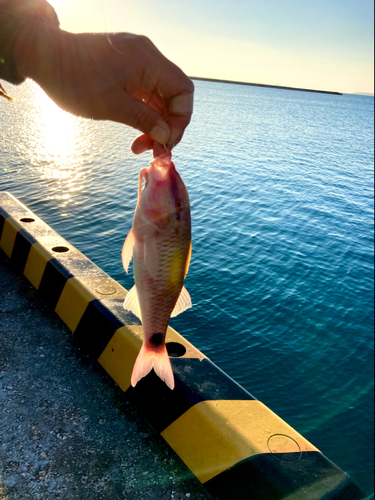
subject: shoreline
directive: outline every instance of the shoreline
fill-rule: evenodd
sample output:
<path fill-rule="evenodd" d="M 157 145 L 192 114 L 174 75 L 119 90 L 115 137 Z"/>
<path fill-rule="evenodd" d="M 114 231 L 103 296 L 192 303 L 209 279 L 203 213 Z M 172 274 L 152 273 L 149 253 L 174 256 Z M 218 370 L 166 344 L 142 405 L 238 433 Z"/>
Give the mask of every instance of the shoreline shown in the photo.
<path fill-rule="evenodd" d="M 197 77 L 190 77 L 192 80 L 214 82 L 219 83 L 234 84 L 239 85 L 261 87 L 278 89 L 287 90 L 307 92 L 328 94 L 335 95 L 343 95 L 342 93 L 333 91 L 318 90 L 301 88 L 274 85 L 254 83 L 226 80 L 209 78 Z"/>

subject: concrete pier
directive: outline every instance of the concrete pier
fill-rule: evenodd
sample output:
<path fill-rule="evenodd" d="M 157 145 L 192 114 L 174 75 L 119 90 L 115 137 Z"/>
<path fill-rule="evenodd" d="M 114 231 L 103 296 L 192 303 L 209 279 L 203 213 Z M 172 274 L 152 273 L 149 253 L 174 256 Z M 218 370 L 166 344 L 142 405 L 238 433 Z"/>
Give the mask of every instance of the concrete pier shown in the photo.
<path fill-rule="evenodd" d="M 173 498 L 177 500 L 212 500 L 211 496 L 173 452 L 157 432 L 152 429 L 134 406 L 126 401 L 121 390 L 98 364 L 92 361 L 66 326 L 27 280 L 16 272 L 11 262 L 0 249 L 0 500 L 164 500 Z"/>

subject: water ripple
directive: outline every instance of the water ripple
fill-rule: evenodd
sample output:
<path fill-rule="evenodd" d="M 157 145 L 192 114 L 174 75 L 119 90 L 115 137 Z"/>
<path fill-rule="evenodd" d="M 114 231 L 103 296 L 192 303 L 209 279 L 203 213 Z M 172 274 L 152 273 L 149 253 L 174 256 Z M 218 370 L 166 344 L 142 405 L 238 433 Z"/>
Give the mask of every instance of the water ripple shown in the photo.
<path fill-rule="evenodd" d="M 172 321 L 172 325 L 247 389 L 273 409 L 361 483 L 369 494 L 374 490 L 368 464 L 375 462 L 367 440 L 373 432 L 373 311 L 373 225 L 374 99 L 365 97 L 320 95 L 197 82 L 196 111 L 183 141 L 174 154 L 175 163 L 189 190 L 193 222 L 193 257 L 186 283 L 195 307 Z M 35 85 L 29 82 L 12 90 L 18 99 L 16 107 L 0 101 L 0 188 L 11 191 L 125 287 L 132 287 L 133 278 L 124 274 L 120 260 L 122 243 L 131 226 L 137 196 L 138 170 L 148 164 L 148 156 L 133 157 L 128 148 L 137 133 L 117 124 L 87 121 L 59 111 Z"/>

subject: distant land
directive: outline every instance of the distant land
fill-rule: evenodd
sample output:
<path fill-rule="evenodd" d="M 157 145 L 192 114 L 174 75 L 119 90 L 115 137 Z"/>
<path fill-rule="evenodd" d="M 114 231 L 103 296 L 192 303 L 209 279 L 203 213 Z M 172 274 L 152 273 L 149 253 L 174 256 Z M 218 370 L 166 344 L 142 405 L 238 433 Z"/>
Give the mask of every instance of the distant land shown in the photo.
<path fill-rule="evenodd" d="M 252 86 L 270 88 L 287 90 L 307 92 L 320 93 L 338 95 L 343 95 L 342 93 L 331 91 L 308 89 L 291 87 L 265 84 L 254 83 L 226 80 L 208 78 L 196 77 L 189 77 L 193 80 L 201 81 L 216 82 L 230 84 L 235 84 L 239 85 Z"/>

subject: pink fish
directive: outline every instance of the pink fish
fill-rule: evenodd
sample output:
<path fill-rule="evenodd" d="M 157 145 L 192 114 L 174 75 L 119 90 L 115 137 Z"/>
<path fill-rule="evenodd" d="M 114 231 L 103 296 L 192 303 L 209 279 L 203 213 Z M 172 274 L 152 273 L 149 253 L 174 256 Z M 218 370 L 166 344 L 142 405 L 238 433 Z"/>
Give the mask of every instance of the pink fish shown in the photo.
<path fill-rule="evenodd" d="M 141 169 L 140 174 L 138 192 L 138 200 L 132 228 L 125 241 L 122 252 L 122 261 L 126 273 L 132 258 L 135 285 L 128 293 L 125 299 L 124 308 L 133 312 L 142 321 L 144 342 L 134 366 L 131 381 L 133 387 L 153 369 L 160 378 L 167 384 L 170 389 L 174 389 L 174 376 L 165 343 L 165 338 L 169 320 L 192 306 L 190 296 L 183 284 L 189 266 L 191 254 L 191 226 L 189 198 L 187 190 L 171 159 L 171 153 L 166 153 L 152 161 L 149 168 Z"/>

